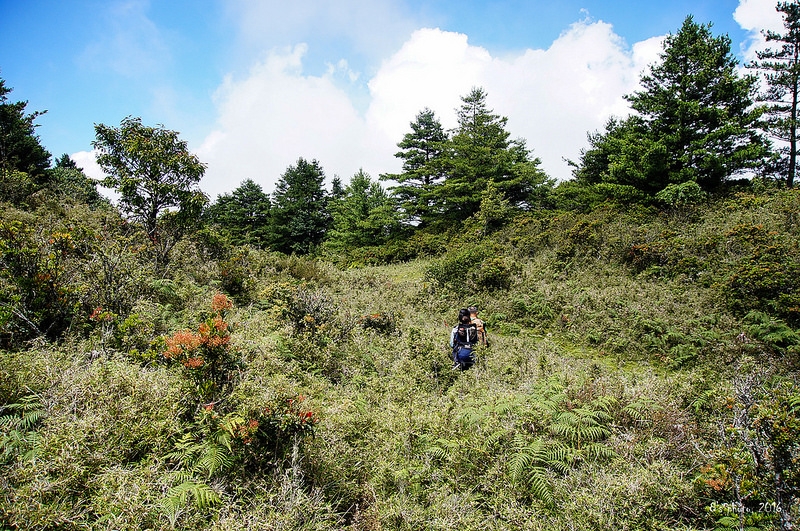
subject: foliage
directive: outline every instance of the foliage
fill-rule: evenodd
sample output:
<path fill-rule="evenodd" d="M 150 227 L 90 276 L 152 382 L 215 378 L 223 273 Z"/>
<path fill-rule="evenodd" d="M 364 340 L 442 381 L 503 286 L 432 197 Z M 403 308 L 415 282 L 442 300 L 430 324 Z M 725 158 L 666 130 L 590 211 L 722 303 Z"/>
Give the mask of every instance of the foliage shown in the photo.
<path fill-rule="evenodd" d="M 265 248 L 269 241 L 269 230 L 271 202 L 268 194 L 264 193 L 261 186 L 249 178 L 229 194 L 221 194 L 212 205 L 208 206 L 205 212 L 205 217 L 212 223 L 217 225 L 231 235 L 231 243 L 237 245 L 252 245 L 259 248 Z"/>
<path fill-rule="evenodd" d="M 198 400 L 208 403 L 213 403 L 228 393 L 236 363 L 235 352 L 230 345 L 231 327 L 224 319 L 234 304 L 224 294 L 218 293 L 213 298 L 211 305 L 212 314 L 199 325 L 196 332 L 189 330 L 179 331 L 164 339 L 166 349 L 163 354 L 165 359 L 181 364 L 193 385 L 193 392 Z"/>
<path fill-rule="evenodd" d="M 9 175 L 16 174 L 26 174 L 35 184 L 43 184 L 46 179 L 47 169 L 50 165 L 50 154 L 40 143 L 40 139 L 35 133 L 35 126 L 34 121 L 47 111 L 26 114 L 27 101 L 15 102 L 10 102 L 8 96 L 13 90 L 7 87 L 4 80 L 0 77 L 0 177 L 5 182 Z M 0 191 L 4 192 L 0 197 L 0 201 L 9 201 L 18 205 L 21 200 L 25 198 L 24 194 L 12 195 L 14 189 L 4 185 Z"/>
<path fill-rule="evenodd" d="M 0 466 L 19 456 L 22 460 L 34 460 L 41 451 L 40 437 L 36 429 L 46 415 L 38 396 L 33 394 L 19 398 L 19 402 L 5 405 L 0 408 L 0 413 L 4 413 L 0 418 Z"/>
<path fill-rule="evenodd" d="M 105 186 L 115 189 L 120 195 L 119 204 L 122 211 L 143 226 L 156 251 L 157 264 L 166 265 L 171 250 L 184 233 L 192 228 L 208 198 L 196 187 L 205 172 L 205 165 L 188 151 L 187 143 L 179 139 L 178 133 L 160 126 L 152 127 L 143 125 L 140 118 L 128 117 L 122 120 L 119 128 L 99 124 L 95 125 L 96 138 L 92 146 L 99 151 L 97 162 L 107 175 L 103 182 Z"/>
<path fill-rule="evenodd" d="M 332 214 L 332 225 L 324 245 L 326 253 L 335 259 L 356 249 L 372 246 L 381 246 L 399 230 L 399 223 L 393 204 L 379 183 L 372 181 L 369 175 L 361 170 L 351 178 L 350 182 L 343 190 L 340 198 L 333 201 L 330 206 Z"/>
<path fill-rule="evenodd" d="M 633 186 L 651 196 L 672 184 L 695 182 L 705 191 L 713 191 L 732 176 L 758 167 L 768 154 L 767 142 L 755 129 L 761 110 L 753 105 L 756 79 L 751 76 L 739 77 L 736 71 L 737 62 L 730 51 L 730 40 L 727 36 L 713 37 L 709 25 L 698 25 L 689 15 L 677 33 L 666 38 L 661 58 L 641 79 L 642 89 L 627 96 L 633 108 L 638 114 L 622 120 L 612 119 L 607 123 L 605 132 L 588 136 L 591 148 L 583 152 L 575 174 L 579 181 L 586 184 L 608 182 Z"/>
<path fill-rule="evenodd" d="M 272 197 L 270 247 L 274 250 L 285 253 L 308 254 L 323 241 L 330 224 L 330 214 L 328 208 L 328 199 L 323 186 L 325 175 L 320 165 L 316 160 L 308 161 L 301 157 L 295 165 L 289 166 L 279 180 Z"/>
<path fill-rule="evenodd" d="M 777 10 L 782 15 L 785 32 L 765 31 L 766 41 L 778 44 L 778 49 L 771 48 L 756 52 L 757 60 L 747 65 L 763 74 L 768 87 L 758 96 L 766 105 L 764 127 L 768 134 L 780 142 L 789 144 L 779 146 L 780 158 L 777 163 L 776 176 L 784 176 L 786 187 L 791 188 L 794 184 L 797 168 L 797 112 L 800 95 L 800 6 L 795 2 L 778 2 Z"/>
<path fill-rule="evenodd" d="M 437 215 L 433 209 L 432 192 L 444 180 L 444 156 L 449 138 L 432 109 L 425 108 L 417 114 L 416 118 L 410 125 L 412 131 L 406 134 L 397 145 L 401 150 L 394 155 L 403 160 L 402 174 L 385 174 L 380 176 L 380 180 L 391 180 L 399 183 L 389 188 L 397 201 L 406 223 L 418 223 L 422 226 L 429 224 Z"/>
<path fill-rule="evenodd" d="M 508 289 L 518 281 L 521 269 L 517 263 L 509 257 L 497 256 L 489 246 L 468 243 L 453 249 L 440 258 L 431 263 L 426 272 L 426 278 L 438 288 L 462 295 L 487 290 L 501 290 Z"/>

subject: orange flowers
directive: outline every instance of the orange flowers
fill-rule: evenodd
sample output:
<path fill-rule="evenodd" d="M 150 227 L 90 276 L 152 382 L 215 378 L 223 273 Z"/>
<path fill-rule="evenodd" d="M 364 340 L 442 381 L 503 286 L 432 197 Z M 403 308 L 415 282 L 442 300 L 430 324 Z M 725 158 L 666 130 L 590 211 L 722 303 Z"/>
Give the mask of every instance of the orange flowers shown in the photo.
<path fill-rule="evenodd" d="M 201 398 L 208 400 L 217 396 L 229 380 L 229 372 L 234 365 L 233 354 L 230 348 L 231 328 L 224 318 L 224 312 L 232 308 L 232 303 L 225 295 L 218 293 L 212 300 L 213 315 L 199 324 L 196 331 L 186 329 L 178 331 L 164 338 L 165 346 L 163 353 L 164 358 L 178 362 L 188 370 L 188 375 L 196 384 Z"/>
<path fill-rule="evenodd" d="M 164 353 L 165 358 L 179 358 L 186 354 L 187 355 L 199 347 L 202 343 L 202 336 L 198 336 L 189 330 L 184 330 L 173 333 L 173 336 L 166 338 L 167 349 Z"/>
<path fill-rule="evenodd" d="M 212 310 L 219 313 L 229 310 L 233 307 L 233 302 L 225 295 L 221 293 L 216 293 L 213 298 L 211 305 Z"/>

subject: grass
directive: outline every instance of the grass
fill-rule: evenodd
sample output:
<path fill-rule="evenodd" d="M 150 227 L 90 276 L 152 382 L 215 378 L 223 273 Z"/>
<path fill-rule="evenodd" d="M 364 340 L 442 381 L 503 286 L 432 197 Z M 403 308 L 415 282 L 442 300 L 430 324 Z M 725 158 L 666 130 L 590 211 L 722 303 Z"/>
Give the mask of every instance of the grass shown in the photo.
<path fill-rule="evenodd" d="M 708 470 L 731 470 L 734 455 L 747 441 L 719 435 L 741 408 L 732 389 L 738 372 L 770 368 L 770 374 L 796 380 L 798 361 L 796 346 L 740 339 L 746 324 L 724 297 L 725 269 L 687 270 L 676 260 L 656 270 L 638 269 L 625 260 L 625 248 L 677 230 L 683 253 L 695 252 L 736 225 L 763 223 L 789 237 L 797 234 L 795 193 L 760 198 L 733 198 L 707 209 L 690 222 L 654 217 L 644 221 L 607 213 L 536 224 L 536 235 L 522 222 L 495 235 L 493 244 L 522 268 L 508 289 L 448 293 L 427 281 L 432 259 L 344 270 L 307 259 L 248 251 L 251 268 L 228 321 L 233 324 L 231 347 L 239 364 L 230 376 L 235 385 L 213 410 L 246 415 L 299 395 L 320 420 L 310 436 L 290 436 L 255 450 L 232 439 L 228 469 L 193 479 L 196 493 L 206 492 L 205 503 L 187 494 L 178 505 L 164 505 L 185 471 L 169 456 L 182 436 L 206 434 L 198 426 L 202 405 L 190 402 L 181 368 L 109 344 L 98 350 L 98 329 L 55 342 L 0 352 L 0 395 L 9 404 L 35 391 L 45 412 L 35 428 L 41 447 L 34 460 L 16 457 L 0 465 L 0 528 L 19 529 L 420 529 L 561 530 L 584 529 L 713 529 L 719 519 L 708 509 L 713 502 L 734 502 L 734 488 L 750 488 L 754 499 L 769 501 L 769 488 L 745 462 L 736 469 L 748 481 L 720 483 Z M 198 259 L 188 244 L 180 273 L 135 305 L 142 319 L 158 323 L 135 340 L 140 347 L 164 332 L 196 327 L 217 288 L 215 262 Z M 458 308 L 477 303 L 489 328 L 491 347 L 478 351 L 478 363 L 464 374 L 451 369 L 447 339 Z M 776 523 L 765 515 L 756 528 L 773 529 Z M 700 264 L 715 263 L 696 253 Z"/>

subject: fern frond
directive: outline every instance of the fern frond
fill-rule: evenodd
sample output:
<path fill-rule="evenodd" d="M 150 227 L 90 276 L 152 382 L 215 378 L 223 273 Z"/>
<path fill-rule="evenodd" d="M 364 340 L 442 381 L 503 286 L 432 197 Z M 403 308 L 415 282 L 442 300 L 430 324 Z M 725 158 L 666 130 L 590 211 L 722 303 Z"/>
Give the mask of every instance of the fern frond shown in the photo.
<path fill-rule="evenodd" d="M 604 444 L 600 443 L 591 443 L 586 445 L 583 449 L 584 454 L 593 459 L 614 459 L 617 455 L 615 451 Z"/>
<path fill-rule="evenodd" d="M 531 495 L 542 502 L 545 506 L 552 507 L 554 504 L 554 500 L 552 492 L 548 482 L 547 471 L 543 468 L 537 467 L 532 469 L 528 484 Z"/>
<path fill-rule="evenodd" d="M 443 439 L 439 438 L 433 446 L 429 447 L 426 452 L 433 458 L 439 460 L 450 460 L 457 450 L 458 450 L 459 446 L 458 442 L 447 439 Z"/>
<path fill-rule="evenodd" d="M 648 397 L 640 397 L 621 408 L 622 412 L 636 422 L 643 422 L 649 420 L 653 412 L 663 408 L 653 400 Z"/>
<path fill-rule="evenodd" d="M 235 460 L 234 456 L 229 447 L 209 443 L 204 445 L 203 452 L 196 464 L 195 469 L 210 478 L 218 472 L 226 470 L 232 466 Z"/>
<path fill-rule="evenodd" d="M 176 486 L 171 488 L 167 492 L 167 497 L 162 501 L 162 505 L 165 509 L 174 510 L 187 505 L 190 499 L 193 499 L 196 507 L 201 510 L 208 508 L 221 502 L 219 495 L 207 484 L 193 481 L 186 481 Z"/>
<path fill-rule="evenodd" d="M 612 396 L 605 395 L 595 398 L 589 405 L 593 410 L 597 411 L 601 411 L 605 414 L 609 414 L 618 404 L 618 400 Z"/>

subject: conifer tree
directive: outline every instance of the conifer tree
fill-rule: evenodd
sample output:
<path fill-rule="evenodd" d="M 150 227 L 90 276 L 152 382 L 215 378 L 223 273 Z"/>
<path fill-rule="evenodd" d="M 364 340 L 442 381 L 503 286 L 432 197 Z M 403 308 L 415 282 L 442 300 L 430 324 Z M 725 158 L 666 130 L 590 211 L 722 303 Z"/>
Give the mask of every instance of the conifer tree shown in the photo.
<path fill-rule="evenodd" d="M 330 222 L 330 215 L 328 209 L 328 197 L 323 186 L 325 175 L 320 165 L 316 160 L 308 161 L 301 157 L 295 165 L 290 165 L 281 177 L 272 198 L 270 242 L 273 249 L 285 253 L 309 254 L 323 241 Z"/>
<path fill-rule="evenodd" d="M 607 183 L 631 186 L 652 196 L 671 184 L 695 182 L 705 190 L 714 190 L 730 177 L 759 168 L 769 153 L 768 143 L 756 126 L 762 110 L 754 106 L 756 80 L 754 76 L 740 76 L 737 72 L 737 61 L 730 51 L 730 37 L 712 35 L 709 25 L 696 24 L 689 15 L 677 33 L 666 38 L 661 58 L 641 79 L 642 89 L 626 97 L 637 114 L 622 120 L 612 120 L 607 123 L 606 132 L 589 136 L 591 148 L 582 153 L 580 165 L 575 172 L 578 181 L 587 184 Z"/>
<path fill-rule="evenodd" d="M 776 49 L 771 48 L 756 53 L 758 60 L 751 63 L 747 67 L 759 70 L 764 74 L 767 86 L 758 98 L 767 104 L 766 110 L 765 129 L 769 135 L 787 145 L 779 147 L 780 158 L 778 169 L 785 177 L 786 187 L 793 188 L 797 167 L 797 127 L 798 99 L 800 95 L 800 2 L 779 2 L 776 9 L 782 14 L 785 32 L 781 33 L 770 31 L 764 32 L 767 42 L 775 42 L 780 47 Z"/>
<path fill-rule="evenodd" d="M 374 182 L 364 170 L 359 170 L 351 179 L 349 185 L 344 188 L 344 193 L 332 209 L 332 227 L 325 245 L 330 251 L 341 251 L 383 244 L 397 228 L 398 221 L 391 199 L 378 182 Z"/>
<path fill-rule="evenodd" d="M 755 128 L 760 112 L 753 108 L 757 80 L 752 76 L 740 77 L 736 71 L 738 62 L 731 53 L 731 41 L 729 36 L 712 36 L 711 25 L 696 24 L 690 15 L 677 33 L 666 38 L 660 62 L 650 68 L 650 72 L 641 78 L 643 89 L 627 96 L 632 108 L 643 118 L 654 140 L 663 144 L 667 154 L 665 174 L 651 176 L 663 184 L 695 181 L 705 189 L 714 189 L 732 175 L 757 167 L 767 153 L 766 143 Z"/>
<path fill-rule="evenodd" d="M 238 245 L 247 244 L 262 248 L 266 246 L 268 242 L 270 207 L 270 196 L 264 192 L 261 186 L 251 179 L 247 179 L 230 194 L 224 194 L 219 196 L 214 204 L 208 207 L 206 214 L 210 221 L 217 224 L 230 233 L 233 243 Z"/>
<path fill-rule="evenodd" d="M 401 150 L 394 155 L 403 160 L 402 173 L 381 175 L 380 179 L 396 181 L 398 185 L 389 188 L 398 202 L 406 222 L 425 225 L 436 215 L 432 210 L 433 204 L 431 194 L 444 178 L 443 157 L 447 144 L 448 136 L 432 110 L 426 108 L 416 115 L 415 121 L 410 124 L 412 131 L 406 134 L 401 142 L 397 144 Z"/>
<path fill-rule="evenodd" d="M 35 133 L 34 121 L 47 111 L 37 111 L 26 115 L 27 101 L 11 102 L 8 96 L 13 90 L 5 86 L 5 81 L 0 77 L 0 200 L 17 202 L 28 194 L 20 193 L 22 188 L 30 191 L 34 184 L 45 184 L 51 156 L 40 143 L 39 137 Z"/>
<path fill-rule="evenodd" d="M 462 98 L 462 106 L 457 110 L 458 124 L 448 145 L 445 160 L 446 179 L 433 192 L 442 219 L 457 221 L 464 220 L 479 211 L 482 195 L 490 182 L 494 182 L 499 192 L 506 197 L 513 206 L 519 208 L 529 208 L 535 191 L 551 183 L 539 167 L 540 160 L 531 157 L 524 141 L 519 139 L 511 140 L 510 134 L 506 129 L 508 119 L 494 113 L 486 104 L 487 93 L 481 88 L 473 88 L 470 93 Z"/>

